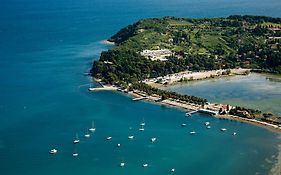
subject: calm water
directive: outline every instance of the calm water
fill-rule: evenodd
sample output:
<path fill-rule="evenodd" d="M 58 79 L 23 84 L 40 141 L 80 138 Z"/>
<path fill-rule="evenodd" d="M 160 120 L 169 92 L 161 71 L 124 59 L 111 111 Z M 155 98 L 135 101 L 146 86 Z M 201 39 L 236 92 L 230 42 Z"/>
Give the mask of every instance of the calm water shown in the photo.
<path fill-rule="evenodd" d="M 251 14 L 277 16 L 281 16 L 280 8 L 281 4 L 279 0 L 264 1 L 260 0 L 213 0 L 192 1 L 178 0 L 173 1 L 147 0 L 122 1 L 82 0 L 78 1 L 56 0 L 0 0 L 0 114 L 1 118 L 0 127 L 0 173 L 5 175 L 24 174 L 33 175 L 38 174 L 107 174 L 170 174 L 169 169 L 176 168 L 177 175 L 194 174 L 208 174 L 225 175 L 267 173 L 275 161 L 274 156 L 277 152 L 276 147 L 280 141 L 278 135 L 264 129 L 235 122 L 216 120 L 204 115 L 199 115 L 187 119 L 183 117 L 184 111 L 159 106 L 143 102 L 133 103 L 130 98 L 121 94 L 109 92 L 90 93 L 86 90 L 90 82 L 89 78 L 83 75 L 91 66 L 93 60 L 98 58 L 101 51 L 111 48 L 98 42 L 108 37 L 116 32 L 120 28 L 141 18 L 165 16 L 169 15 L 185 17 L 205 17 L 224 16 L 232 14 Z M 77 132 L 80 136 L 81 142 L 77 148 L 80 155 L 77 159 L 72 157 L 73 147 L 72 141 Z M 81 137 L 94 119 L 98 131 L 88 139 Z M 142 134 L 138 130 L 138 125 L 143 117 L 147 123 L 146 129 Z M 58 148 L 59 152 L 56 156 L 52 156 L 47 153 L 53 147 Z M 206 130 L 202 124 L 206 121 L 210 121 L 212 125 L 212 130 Z M 126 167 L 122 169 L 117 166 L 122 159 L 126 162 Z M 127 136 L 134 133 L 136 139 L 128 142 Z M 152 137 L 158 137 L 157 143 L 152 144 L 148 141 Z M 141 168 L 141 164 L 147 162 L 151 165 L 146 169 Z M 218 130 L 222 127 L 228 128 L 228 132 L 222 133 Z M 187 123 L 186 129 L 178 126 L 183 122 Z M 194 130 L 198 133 L 193 136 L 189 135 L 190 130 Z M 114 146 L 119 142 L 123 145 L 119 150 Z M 106 142 L 105 137 L 111 135 L 112 141 Z M 238 132 L 237 138 L 230 135 L 234 131 Z"/>
<path fill-rule="evenodd" d="M 215 79 L 211 79 L 203 81 L 191 82 L 176 85 L 168 87 L 163 87 L 165 89 L 178 92 L 184 94 L 190 94 L 202 97 L 207 99 L 212 102 L 219 102 L 234 105 L 239 105 L 251 108 L 258 109 L 265 112 L 270 112 L 281 116 L 281 110 L 280 106 L 281 102 L 281 76 L 276 75 L 262 74 L 255 74 L 253 73 L 247 76 L 238 76 L 230 77 Z"/>

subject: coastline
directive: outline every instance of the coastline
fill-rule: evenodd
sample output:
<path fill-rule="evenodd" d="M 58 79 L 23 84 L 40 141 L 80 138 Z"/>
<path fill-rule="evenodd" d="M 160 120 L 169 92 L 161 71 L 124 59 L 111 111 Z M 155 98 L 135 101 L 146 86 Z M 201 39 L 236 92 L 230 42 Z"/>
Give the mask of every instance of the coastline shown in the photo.
<path fill-rule="evenodd" d="M 260 121 L 253 119 L 243 118 L 238 116 L 228 115 L 230 114 L 221 115 L 217 114 L 219 115 L 211 115 L 214 117 L 218 119 L 223 119 L 232 120 L 234 121 L 246 123 L 261 127 L 277 133 L 281 134 L 281 128 L 275 125 Z M 144 99 L 144 100 L 152 102 L 159 105 L 163 105 L 171 107 L 175 107 L 182 110 L 188 110 L 195 111 L 199 109 L 200 109 L 200 105 L 190 104 L 185 103 L 168 99 L 161 101 L 158 102 L 156 97 L 150 97 L 146 99 Z M 129 92 L 129 96 L 130 95 L 134 97 L 142 97 L 142 95 L 133 92 Z M 213 105 L 215 104 L 210 104 Z"/>
<path fill-rule="evenodd" d="M 188 71 L 180 72 L 175 74 L 171 74 L 163 77 L 159 77 L 151 79 L 144 80 L 143 82 L 154 87 L 158 87 L 170 85 L 174 85 L 178 83 L 180 83 L 192 81 L 196 81 L 209 79 L 213 79 L 217 78 L 233 76 L 238 75 L 247 75 L 250 70 L 250 69 L 237 68 L 235 69 L 229 69 L 230 73 L 228 74 L 223 74 L 228 70 L 223 69 L 219 70 L 215 70 L 196 72 L 192 72 Z M 160 79 L 163 82 L 159 83 Z"/>
<path fill-rule="evenodd" d="M 184 110 L 195 111 L 201 109 L 201 105 L 194 104 L 181 101 L 174 99 L 169 99 L 161 100 L 160 96 L 154 94 L 149 96 L 144 92 L 143 92 L 136 90 L 130 91 L 128 92 L 124 90 L 121 90 L 121 87 L 119 87 L 112 85 L 102 85 L 102 87 L 100 88 L 89 88 L 89 91 L 100 91 L 105 90 L 116 91 L 120 91 L 124 93 L 126 92 L 128 95 L 134 98 L 143 98 L 140 100 L 145 100 L 153 103 L 158 105 L 162 105 L 170 107 L 174 107 L 180 110 Z M 216 114 L 218 115 L 211 115 L 214 117 L 218 119 L 224 119 L 251 124 L 260 127 L 267 129 L 273 132 L 275 132 L 281 134 L 281 127 L 280 127 L 276 125 L 261 121 L 254 119 L 245 118 L 228 114 L 223 114 L 225 115 Z M 210 109 L 210 110 L 218 112 L 219 108 L 224 104 L 209 103 L 208 105 L 205 105 L 204 109 Z M 100 80 L 94 78 L 94 80 L 100 83 L 101 84 Z M 229 75 L 224 75 L 227 76 L 231 76 Z M 199 80 L 195 80 L 193 81 L 197 81 Z"/>
<path fill-rule="evenodd" d="M 104 40 L 100 41 L 100 43 L 108 45 L 117 45 L 113 42 L 111 42 L 107 40 Z"/>

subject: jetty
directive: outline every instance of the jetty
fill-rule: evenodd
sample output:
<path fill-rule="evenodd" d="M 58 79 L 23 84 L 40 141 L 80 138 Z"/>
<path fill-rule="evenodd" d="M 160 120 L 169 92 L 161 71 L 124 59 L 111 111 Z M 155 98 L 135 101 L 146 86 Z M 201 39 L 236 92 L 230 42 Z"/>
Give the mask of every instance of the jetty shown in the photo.
<path fill-rule="evenodd" d="M 193 111 L 191 111 L 186 113 L 185 115 L 188 116 L 190 116 L 195 113 L 199 111 L 197 110 Z"/>
<path fill-rule="evenodd" d="M 150 98 L 147 96 L 143 96 L 145 97 L 140 97 L 132 99 L 134 101 L 138 101 Z"/>
<path fill-rule="evenodd" d="M 218 113 L 218 111 L 216 111 L 208 109 L 204 109 L 200 108 L 197 112 L 208 114 L 213 115 L 217 115 Z"/>
<path fill-rule="evenodd" d="M 92 91 L 113 91 L 117 90 L 117 87 L 113 87 L 111 86 L 109 87 L 104 87 L 90 88 L 87 90 Z"/>

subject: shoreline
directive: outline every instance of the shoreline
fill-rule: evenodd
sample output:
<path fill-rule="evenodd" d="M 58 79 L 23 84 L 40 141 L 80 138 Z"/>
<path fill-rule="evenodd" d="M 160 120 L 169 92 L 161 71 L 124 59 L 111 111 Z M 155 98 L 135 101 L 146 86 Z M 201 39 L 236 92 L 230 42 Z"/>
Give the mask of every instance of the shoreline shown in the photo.
<path fill-rule="evenodd" d="M 232 115 L 228 114 L 223 114 L 225 115 L 216 114 L 218 115 L 210 115 L 213 117 L 219 119 L 224 119 L 229 120 L 246 123 L 249 124 L 264 128 L 276 133 L 281 134 L 281 128 L 276 125 L 261 121 L 256 120 L 254 119 L 250 119 Z M 200 105 L 193 104 L 189 103 L 184 103 L 182 102 L 169 99 L 163 100 L 158 101 L 160 97 L 156 97 L 148 96 L 148 98 L 144 99 L 143 100 L 151 102 L 158 105 L 162 105 L 170 107 L 174 107 L 181 110 L 186 110 L 195 111 L 199 109 L 200 109 Z M 140 97 L 144 97 L 144 96 L 138 93 L 134 92 L 128 92 L 128 93 L 130 96 L 139 98 Z M 215 104 L 210 104 L 213 105 Z"/>
<path fill-rule="evenodd" d="M 108 41 L 109 40 L 103 40 L 101 41 L 100 42 L 100 43 L 108 45 L 113 45 L 111 46 L 116 45 L 116 43 Z"/>
<path fill-rule="evenodd" d="M 103 87 L 99 88 L 89 88 L 89 91 L 99 91 L 101 90 L 120 91 L 124 93 L 126 92 L 129 96 L 136 98 L 145 97 L 142 100 L 148 101 L 158 105 L 162 105 L 170 107 L 174 107 L 180 110 L 184 110 L 195 111 L 201 109 L 201 105 L 190 103 L 189 103 L 175 99 L 169 99 L 161 100 L 160 96 L 154 94 L 149 96 L 145 92 L 137 91 L 139 90 L 134 90 L 129 92 L 121 89 L 121 87 L 119 87 L 112 85 L 100 85 Z M 212 115 L 212 117 L 214 117 L 218 119 L 224 119 L 251 124 L 260 127 L 267 129 L 273 132 L 275 132 L 281 134 L 281 127 L 280 127 L 276 125 L 254 119 L 245 118 L 228 114 L 223 114 L 225 115 L 216 114 L 218 115 Z M 218 112 L 218 109 L 225 104 L 210 103 L 203 108 L 204 109 L 208 109 L 213 111 Z M 94 80 L 100 83 L 101 84 L 100 80 L 94 78 Z M 249 70 L 247 69 L 239 69 L 245 71 Z M 201 72 L 205 74 L 206 76 L 206 72 Z M 230 75 L 223 75 L 226 76 L 232 76 Z M 152 85 L 152 86 L 157 88 L 158 86 L 157 87 Z M 199 81 L 197 80 L 192 80 L 195 81 Z M 209 75 L 209 71 L 207 74 Z"/>
<path fill-rule="evenodd" d="M 188 82 L 195 81 L 199 81 L 209 79 L 213 79 L 217 78 L 233 76 L 238 75 L 247 75 L 250 73 L 251 69 L 235 68 L 237 69 L 229 69 L 230 72 L 228 74 L 225 72 L 229 71 L 225 69 L 215 70 L 206 71 L 196 72 L 185 71 L 173 74 L 165 75 L 167 76 L 154 78 L 144 80 L 143 82 L 154 87 L 159 87 L 164 86 L 175 85 L 175 84 Z"/>

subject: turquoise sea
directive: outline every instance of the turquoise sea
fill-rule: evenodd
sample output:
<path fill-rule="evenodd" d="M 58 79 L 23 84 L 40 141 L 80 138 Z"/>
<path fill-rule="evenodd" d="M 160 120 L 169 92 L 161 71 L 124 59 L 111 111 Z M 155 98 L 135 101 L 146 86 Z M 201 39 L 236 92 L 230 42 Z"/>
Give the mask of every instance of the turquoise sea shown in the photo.
<path fill-rule="evenodd" d="M 214 119 L 206 115 L 197 114 L 190 118 L 184 118 L 184 111 L 144 102 L 132 102 L 131 98 L 123 94 L 112 92 L 89 93 L 87 89 L 92 81 L 84 73 L 89 71 L 93 60 L 98 59 L 101 51 L 108 49 L 112 46 L 101 45 L 100 41 L 109 37 L 123 27 L 142 18 L 167 16 L 190 17 L 210 17 L 225 16 L 233 14 L 246 14 L 276 16 L 281 16 L 281 2 L 277 0 L 264 1 L 260 0 L 177 0 L 171 1 L 161 0 L 79 0 L 0 0 L 0 154 L 0 174 L 7 175 L 24 174 L 29 175 L 84 174 L 102 174 L 106 175 L 121 174 L 127 175 L 150 174 L 171 174 L 170 169 L 175 167 L 177 175 L 195 174 L 200 175 L 213 174 L 217 175 L 258 174 L 267 174 L 276 161 L 277 147 L 281 140 L 279 135 L 268 130 L 242 123 Z M 80 157 L 73 158 L 72 153 L 74 149 L 72 142 L 77 132 L 80 137 L 81 143 L 76 147 Z M 94 119 L 97 131 L 86 140 L 83 136 L 90 124 Z M 139 124 L 144 117 L 146 123 L 145 132 L 138 132 Z M 56 156 L 49 155 L 48 151 L 55 146 L 59 152 Z M 203 126 L 207 120 L 211 123 L 212 128 L 208 130 Z M 125 168 L 120 168 L 119 164 L 122 159 L 126 162 Z M 150 137 L 157 137 L 157 141 L 153 145 L 150 141 Z M 126 138 L 131 134 L 135 135 L 135 139 L 130 141 Z M 228 132 L 222 133 L 218 130 L 223 127 L 227 128 Z M 106 136 L 112 136 L 112 141 L 105 141 Z M 188 125 L 184 128 L 179 127 L 184 121 Z M 121 149 L 116 148 L 116 143 L 122 143 Z M 144 163 L 150 164 L 147 168 L 140 167 Z M 188 135 L 193 130 L 198 133 L 194 135 Z M 237 136 L 233 137 L 231 132 L 238 132 Z"/>

